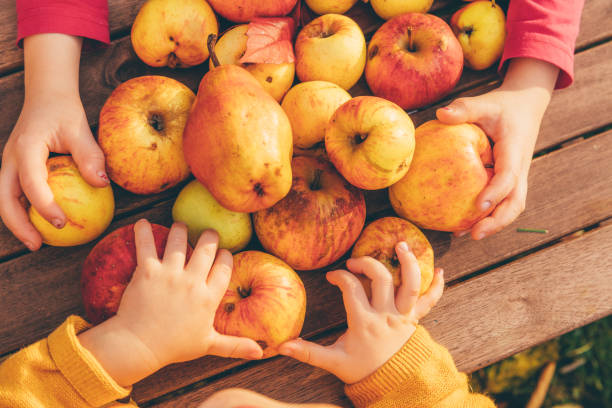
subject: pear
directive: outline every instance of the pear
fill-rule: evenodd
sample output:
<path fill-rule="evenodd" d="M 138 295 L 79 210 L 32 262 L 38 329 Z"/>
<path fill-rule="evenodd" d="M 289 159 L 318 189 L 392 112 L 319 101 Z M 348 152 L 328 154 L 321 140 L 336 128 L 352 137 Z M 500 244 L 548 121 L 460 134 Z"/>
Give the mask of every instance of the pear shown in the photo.
<path fill-rule="evenodd" d="M 184 132 L 184 148 L 185 156 L 193 174 L 210 192 L 223 207 L 235 212 L 253 212 L 270 207 L 280 200 L 289 192 L 292 182 L 291 162 L 292 154 L 292 131 L 288 117 L 275 99 L 267 93 L 257 80 L 246 70 L 236 65 L 222 65 L 212 69 L 203 77 Z"/>

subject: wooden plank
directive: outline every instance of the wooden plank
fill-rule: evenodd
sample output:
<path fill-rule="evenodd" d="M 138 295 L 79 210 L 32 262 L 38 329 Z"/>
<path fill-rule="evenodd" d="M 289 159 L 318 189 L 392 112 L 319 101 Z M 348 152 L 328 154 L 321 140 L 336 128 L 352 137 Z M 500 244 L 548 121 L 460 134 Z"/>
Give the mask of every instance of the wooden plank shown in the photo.
<path fill-rule="evenodd" d="M 451 238 L 449 234 L 426 231 L 434 247 L 438 265 L 445 266 L 447 279 L 454 279 L 482 266 L 497 262 L 562 235 L 610 216 L 612 177 L 605 164 L 612 151 L 612 131 L 537 159 L 532 170 L 532 193 L 547 199 L 534 201 L 522 218 L 538 220 L 537 226 L 551 229 L 550 235 L 515 234 L 511 231 L 505 232 L 499 244 Z M 44 248 L 40 251 L 0 264 L 0 285 L 3 289 L 0 299 L 0 320 L 4 323 L 0 329 L 0 354 L 4 354 L 34 341 L 46 335 L 69 314 L 82 312 L 80 294 L 78 284 L 81 264 L 92 246 L 88 245 L 80 248 Z M 244 362 L 214 358 L 207 358 L 184 364 L 172 366 L 136 385 L 135 394 L 141 400 L 147 400 L 226 370 Z M 319 272 L 300 273 L 305 284 L 309 301 L 306 322 L 303 335 L 309 337 L 342 324 L 344 317 L 341 302 L 336 289 L 325 282 L 324 275 Z M 167 225 L 170 221 L 170 201 L 153 209 L 113 224 L 109 231 L 143 216 Z M 599 180 L 591 187 L 582 185 L 581 180 Z M 563 218 L 553 214 L 566 214 Z M 546 226 L 539 223 L 546 219 Z"/>
<path fill-rule="evenodd" d="M 16 47 L 17 29 L 17 17 L 15 5 L 15 0 L 0 0 L 0 74 L 23 67 L 23 53 L 21 49 Z M 112 36 L 128 29 L 131 25 L 141 5 L 146 0 L 109 0 L 109 28 Z"/>
<path fill-rule="evenodd" d="M 448 348 L 461 371 L 470 372 L 537 344 L 608 315 L 612 312 L 612 225 L 588 233 L 574 241 L 564 242 L 447 289 L 439 305 L 422 322 L 436 340 Z M 351 407 L 344 396 L 341 382 L 325 372 L 286 358 L 278 358 L 272 361 L 260 363 L 240 372 L 206 384 L 200 388 L 151 406 L 160 407 L 195 407 L 216 391 L 234 387 L 245 388 L 262 393 L 270 397 L 289 402 L 333 403 L 345 407 Z M 324 343 L 330 343 L 338 334 L 324 337 Z"/>

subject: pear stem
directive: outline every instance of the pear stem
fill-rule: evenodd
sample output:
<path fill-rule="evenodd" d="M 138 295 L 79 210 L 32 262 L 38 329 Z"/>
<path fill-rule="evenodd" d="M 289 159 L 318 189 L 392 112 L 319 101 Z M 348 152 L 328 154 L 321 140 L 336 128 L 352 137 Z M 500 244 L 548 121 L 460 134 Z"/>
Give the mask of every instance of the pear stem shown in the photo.
<path fill-rule="evenodd" d="M 216 43 L 217 39 L 217 35 L 211 33 L 208 37 L 207 42 L 207 46 L 209 51 L 210 57 L 214 67 L 217 67 L 221 65 L 218 59 L 214 50 Z"/>

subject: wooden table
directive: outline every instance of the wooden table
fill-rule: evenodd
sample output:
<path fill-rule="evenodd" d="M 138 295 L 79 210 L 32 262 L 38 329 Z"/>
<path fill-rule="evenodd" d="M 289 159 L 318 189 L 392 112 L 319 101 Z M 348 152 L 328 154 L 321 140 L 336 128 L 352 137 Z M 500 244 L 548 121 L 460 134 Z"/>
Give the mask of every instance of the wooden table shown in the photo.
<path fill-rule="evenodd" d="M 586 0 L 577 47 L 575 84 L 568 89 L 556 92 L 542 125 L 530 174 L 527 208 L 515 223 L 494 236 L 477 243 L 466 237 L 457 239 L 445 233 L 427 232 L 436 253 L 436 264 L 445 268 L 448 287 L 442 301 L 422 323 L 451 351 L 460 369 L 469 372 L 612 313 L 612 72 L 612 3 L 608 0 Z M 47 335 L 71 313 L 83 314 L 79 285 L 82 261 L 93 245 L 71 248 L 45 248 L 31 254 L 0 224 L 0 356 L 5 356 Z M 329 402 L 350 407 L 338 380 L 321 370 L 281 357 L 257 363 L 207 357 L 188 363 L 170 366 L 135 386 L 133 396 L 143 406 L 192 407 L 215 391 L 229 387 L 249 388 L 275 398 L 297 402 Z M 172 76 L 196 90 L 206 66 L 185 70 L 151 69 L 138 60 L 130 47 L 129 28 L 143 0 L 110 0 L 111 46 L 84 52 L 81 70 L 81 94 L 91 126 L 95 129 L 99 112 L 107 96 L 120 83 L 133 77 L 151 73 Z M 0 142 L 3 146 L 17 118 L 23 99 L 23 53 L 15 47 L 16 19 L 13 0 L 0 0 L 0 127 Z M 326 283 L 322 272 L 301 272 L 308 294 L 308 311 L 302 336 L 327 344 L 344 331 L 345 316 L 338 290 Z M 147 197 L 135 196 L 115 187 L 117 214 L 109 231 L 143 217 L 167 225 L 171 224 L 170 209 L 178 189 Z M 441 105 L 458 96 L 479 94 L 498 86 L 500 79 L 493 70 L 477 73 L 466 69 L 458 87 Z M 366 194 L 369 220 L 391 213 L 386 191 Z M 369 38 L 380 24 L 364 4 L 350 11 Z M 436 13 L 447 17 L 458 6 L 448 1 L 436 0 Z M 417 125 L 434 117 L 435 106 L 410 115 Z M 516 233 L 518 227 L 548 228 L 549 234 Z M 354 95 L 369 93 L 363 81 L 350 92 Z"/>

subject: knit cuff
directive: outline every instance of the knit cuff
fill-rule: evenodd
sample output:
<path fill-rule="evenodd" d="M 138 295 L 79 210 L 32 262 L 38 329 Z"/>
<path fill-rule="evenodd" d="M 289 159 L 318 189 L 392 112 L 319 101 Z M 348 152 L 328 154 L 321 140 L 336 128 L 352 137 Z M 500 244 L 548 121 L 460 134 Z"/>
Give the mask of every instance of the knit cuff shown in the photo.
<path fill-rule="evenodd" d="M 345 386 L 345 393 L 352 401 L 356 407 L 366 407 L 380 399 L 389 393 L 397 389 L 404 383 L 410 379 L 415 373 L 419 372 L 423 364 L 431 358 L 433 341 L 426 330 L 421 326 L 417 326 L 416 330 L 402 348 L 381 367 L 373 373 L 359 382 Z"/>
<path fill-rule="evenodd" d="M 78 316 L 71 316 L 48 337 L 49 350 L 52 358 L 61 373 L 87 403 L 93 406 L 101 406 L 130 395 L 131 389 L 122 388 L 109 376 L 91 353 L 81 345 L 76 335 L 92 326 Z"/>

